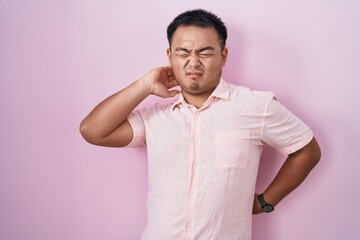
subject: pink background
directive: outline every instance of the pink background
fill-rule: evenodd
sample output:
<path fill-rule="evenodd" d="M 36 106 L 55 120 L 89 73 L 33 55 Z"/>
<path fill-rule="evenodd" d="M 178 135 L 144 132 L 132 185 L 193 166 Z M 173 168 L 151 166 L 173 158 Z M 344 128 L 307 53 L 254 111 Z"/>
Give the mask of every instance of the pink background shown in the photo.
<path fill-rule="evenodd" d="M 292 0 L 222 1 L 175 1 L 163 0 L 151 1 L 69 0 L 56 1 L 34 0 L 10 0 L 0 2 L 0 240 L 139 240 L 146 221 L 147 163 L 145 150 L 100 148 L 90 145 L 83 140 L 78 131 L 79 122 L 99 101 L 142 76 L 153 67 L 168 64 L 165 53 L 167 46 L 165 30 L 170 21 L 180 12 L 199 7 L 208 9 L 219 15 L 227 23 L 229 34 L 229 60 L 224 70 L 224 78 L 231 82 L 248 86 L 255 89 L 273 91 L 283 103 L 312 127 L 322 147 L 322 161 L 300 188 L 283 201 L 273 214 L 254 216 L 253 240 L 319 240 L 360 239 L 360 201 L 359 172 L 360 112 L 359 108 L 360 66 L 360 2 L 356 0 L 332 1 L 311 0 L 299 1 Z M 285 157 L 267 148 L 260 168 L 258 191 L 263 191 L 273 177 Z M 158 99 L 153 96 L 145 104 Z"/>

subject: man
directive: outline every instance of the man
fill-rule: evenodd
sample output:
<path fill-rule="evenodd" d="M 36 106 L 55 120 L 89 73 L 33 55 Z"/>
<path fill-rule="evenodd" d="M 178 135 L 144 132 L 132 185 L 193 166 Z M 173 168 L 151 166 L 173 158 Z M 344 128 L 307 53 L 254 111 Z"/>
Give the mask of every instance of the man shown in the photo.
<path fill-rule="evenodd" d="M 207 240 L 251 240 L 251 215 L 263 212 L 271 212 L 278 203 L 301 183 L 320 159 L 320 149 L 310 129 L 276 100 L 272 93 L 252 91 L 245 87 L 232 85 L 221 78 L 222 69 L 226 62 L 228 51 L 226 44 L 227 33 L 225 25 L 217 16 L 204 10 L 194 10 L 179 14 L 167 28 L 169 46 L 167 53 L 170 66 L 155 68 L 131 85 L 109 97 L 99 104 L 81 123 L 80 130 L 84 138 L 92 144 L 115 147 L 133 147 L 146 146 L 148 151 L 149 183 L 148 208 L 148 222 L 142 237 L 143 240 L 176 240 L 180 239 Z M 255 189 L 258 167 L 262 149 L 265 144 L 270 145 L 288 156 L 278 174 L 263 194 L 257 196 Z M 156 95 L 164 98 L 173 97 L 178 94 L 178 99 L 171 104 L 162 104 L 156 103 L 151 107 L 134 110 L 148 95 Z M 181 91 L 173 90 L 179 84 Z"/>

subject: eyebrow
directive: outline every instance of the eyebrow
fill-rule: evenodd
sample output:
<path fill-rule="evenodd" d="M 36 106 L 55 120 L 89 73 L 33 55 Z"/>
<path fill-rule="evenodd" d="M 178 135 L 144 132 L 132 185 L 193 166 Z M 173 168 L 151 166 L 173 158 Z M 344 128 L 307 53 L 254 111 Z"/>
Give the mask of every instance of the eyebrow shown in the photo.
<path fill-rule="evenodd" d="M 210 46 L 207 46 L 199 49 L 195 49 L 195 52 L 199 53 L 203 51 L 210 50 L 215 50 L 214 47 Z M 174 50 L 176 51 L 184 51 L 188 53 L 189 53 L 193 50 L 191 50 L 184 48 L 179 47 Z"/>

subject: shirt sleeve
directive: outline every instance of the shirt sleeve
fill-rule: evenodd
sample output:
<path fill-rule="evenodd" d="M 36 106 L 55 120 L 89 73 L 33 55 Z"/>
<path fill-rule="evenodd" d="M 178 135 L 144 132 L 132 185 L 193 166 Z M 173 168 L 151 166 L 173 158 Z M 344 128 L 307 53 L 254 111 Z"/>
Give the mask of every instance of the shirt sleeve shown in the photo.
<path fill-rule="evenodd" d="M 132 141 L 125 147 L 131 147 L 133 148 L 146 146 L 145 127 L 143 119 L 139 111 L 138 110 L 134 110 L 128 117 L 127 119 L 129 122 L 132 128 L 133 132 L 133 137 Z"/>
<path fill-rule="evenodd" d="M 287 155 L 297 151 L 302 148 L 312 140 L 313 134 L 310 128 L 306 124 L 293 114 L 284 106 L 281 103 L 274 99 L 272 95 L 267 108 L 263 121 L 263 126 L 261 140 L 268 145 L 276 149 L 283 154 Z"/>

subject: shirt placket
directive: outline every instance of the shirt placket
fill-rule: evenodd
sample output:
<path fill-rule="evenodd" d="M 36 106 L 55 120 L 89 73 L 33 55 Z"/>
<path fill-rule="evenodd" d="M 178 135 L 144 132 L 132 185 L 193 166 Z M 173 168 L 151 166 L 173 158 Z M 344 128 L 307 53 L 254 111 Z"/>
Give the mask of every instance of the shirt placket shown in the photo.
<path fill-rule="evenodd" d="M 198 131 L 197 131 L 199 119 L 200 111 L 191 105 L 192 112 L 191 123 L 191 133 L 190 156 L 189 154 L 190 159 L 189 178 L 187 198 L 187 202 L 185 222 L 184 231 L 184 240 L 191 240 L 191 230 L 195 227 L 195 223 L 193 220 L 193 216 L 195 204 L 196 190 L 196 178 L 197 174 L 196 173 L 197 163 L 196 154 L 196 150 L 198 139 Z"/>

